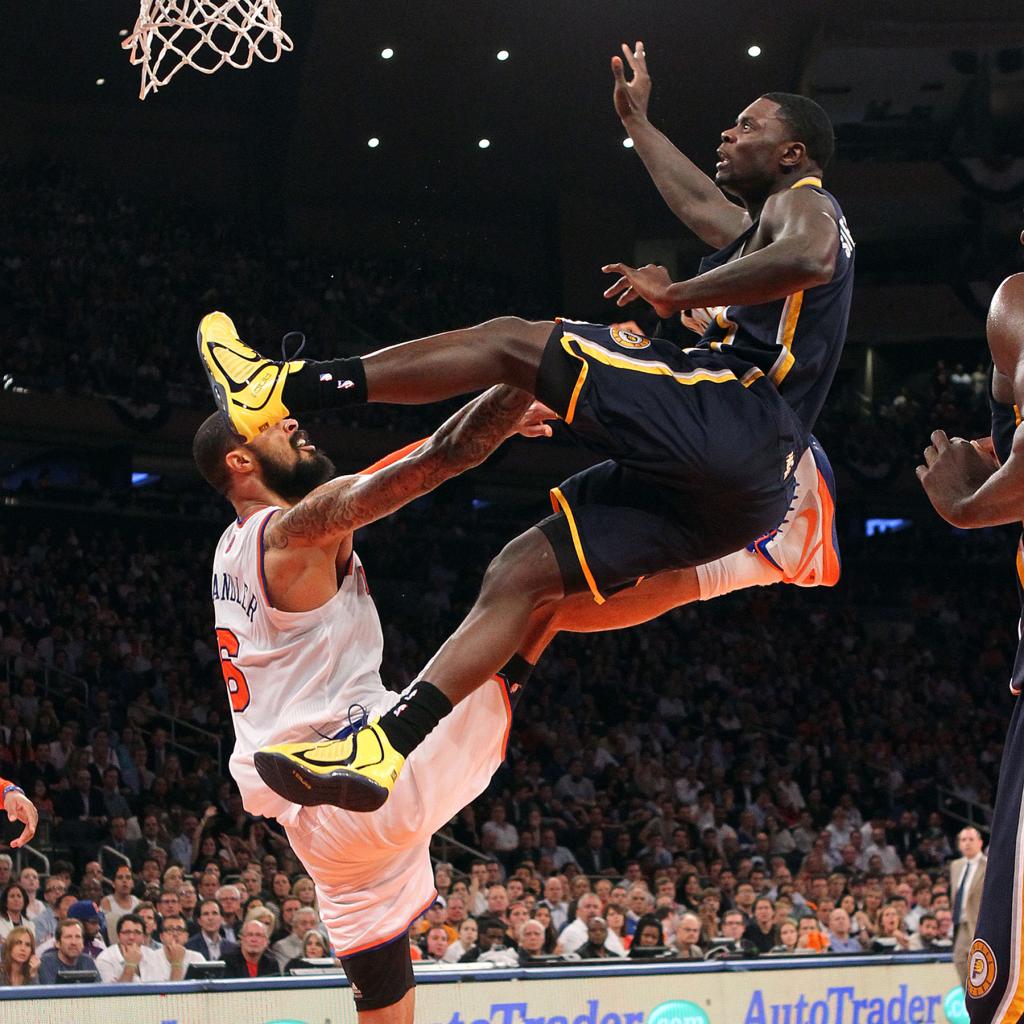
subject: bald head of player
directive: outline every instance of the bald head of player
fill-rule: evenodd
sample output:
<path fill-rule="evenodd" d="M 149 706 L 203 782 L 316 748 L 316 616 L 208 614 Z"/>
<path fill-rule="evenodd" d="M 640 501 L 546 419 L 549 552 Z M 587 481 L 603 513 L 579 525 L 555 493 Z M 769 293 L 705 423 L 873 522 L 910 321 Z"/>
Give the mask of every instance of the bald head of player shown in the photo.
<path fill-rule="evenodd" d="M 787 181 L 794 183 L 806 176 L 820 176 L 834 152 L 834 134 L 830 119 L 820 105 L 805 96 L 774 92 L 759 97 L 739 114 L 734 125 L 722 132 L 714 181 L 722 190 L 748 203 L 755 202 L 776 191 Z"/>
<path fill-rule="evenodd" d="M 335 475 L 335 467 L 329 458 L 312 444 L 295 419 L 287 418 L 264 431 L 247 444 L 241 436 L 235 433 L 224 414 L 217 412 L 207 418 L 198 429 L 193 442 L 193 455 L 199 471 L 211 486 L 235 505 L 253 500 L 273 504 L 293 504 Z"/>

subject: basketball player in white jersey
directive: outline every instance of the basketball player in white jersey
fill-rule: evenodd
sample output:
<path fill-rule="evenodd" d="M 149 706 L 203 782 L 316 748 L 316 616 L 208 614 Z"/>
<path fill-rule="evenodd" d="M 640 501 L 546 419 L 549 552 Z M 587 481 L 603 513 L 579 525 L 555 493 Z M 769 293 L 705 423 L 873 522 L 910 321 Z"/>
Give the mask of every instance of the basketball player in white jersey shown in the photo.
<path fill-rule="evenodd" d="M 511 718 L 509 698 L 501 680 L 480 689 L 409 765 L 386 808 L 374 815 L 346 812 L 334 807 L 302 807 L 277 796 L 262 783 L 253 766 L 253 752 L 269 743 L 317 738 L 319 730 L 361 725 L 367 714 L 380 714 L 401 699 L 381 683 L 382 630 L 353 541 L 354 530 L 386 515 L 483 460 L 517 430 L 528 436 L 548 435 L 550 412 L 516 389 L 497 386 L 464 407 L 414 451 L 360 475 L 334 478 L 334 467 L 292 419 L 285 419 L 246 445 L 219 412 L 207 419 L 198 430 L 192 450 L 203 477 L 232 503 L 237 517 L 217 544 L 211 585 L 218 647 L 232 711 L 236 740 L 229 765 L 248 813 L 276 818 L 285 826 L 290 843 L 315 880 L 321 914 L 352 984 L 361 1024 L 412 1021 L 412 973 L 405 933 L 436 895 L 427 847 L 432 833 L 483 791 L 502 758 Z M 459 733 L 476 737 L 467 757 L 449 757 Z"/>
<path fill-rule="evenodd" d="M 484 790 L 504 755 L 515 691 L 557 630 L 594 631 L 638 623 L 674 606 L 748 586 L 782 582 L 785 573 L 747 550 L 704 566 L 660 575 L 593 608 L 569 601 L 537 617 L 520 662 L 460 703 L 409 757 L 384 807 L 371 814 L 287 800 L 263 784 L 253 764 L 260 747 L 286 743 L 312 744 L 324 735 L 342 734 L 397 706 L 407 696 L 386 691 L 379 675 L 383 634 L 351 536 L 355 529 L 385 516 L 484 459 L 512 432 L 547 437 L 552 413 L 512 387 L 493 388 L 454 415 L 432 437 L 355 476 L 333 478 L 334 468 L 292 418 L 284 418 L 246 443 L 218 412 L 202 423 L 194 442 L 194 458 L 207 481 L 231 502 L 237 517 L 217 543 L 211 584 L 219 652 L 237 736 L 230 767 L 249 813 L 279 818 L 291 844 L 317 884 L 319 906 L 334 947 L 352 983 L 361 1024 L 412 1024 L 413 978 L 405 932 L 436 897 L 427 845 L 433 833 Z M 800 557 L 806 539 L 782 533 L 773 554 L 784 561 Z M 375 755 L 361 743 L 359 757 Z"/>

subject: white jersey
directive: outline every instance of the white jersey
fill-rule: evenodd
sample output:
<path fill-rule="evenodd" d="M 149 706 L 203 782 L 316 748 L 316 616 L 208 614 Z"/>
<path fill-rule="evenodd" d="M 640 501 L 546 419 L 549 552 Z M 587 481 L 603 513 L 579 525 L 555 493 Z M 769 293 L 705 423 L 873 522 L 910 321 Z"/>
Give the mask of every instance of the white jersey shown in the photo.
<path fill-rule="evenodd" d="M 236 739 L 229 766 L 249 814 L 280 818 L 287 825 L 299 810 L 265 786 L 254 767 L 253 753 L 268 745 L 317 739 L 319 735 L 332 735 L 348 724 L 350 708 L 355 704 L 379 713 L 398 699 L 383 686 L 379 673 L 383 642 L 381 626 L 358 556 L 353 552 L 336 594 L 319 608 L 302 613 L 276 610 L 268 600 L 263 561 L 263 537 L 268 523 L 279 508 L 265 508 L 231 524 L 219 540 L 214 558 L 212 588 L 218 651 L 227 688 Z"/>

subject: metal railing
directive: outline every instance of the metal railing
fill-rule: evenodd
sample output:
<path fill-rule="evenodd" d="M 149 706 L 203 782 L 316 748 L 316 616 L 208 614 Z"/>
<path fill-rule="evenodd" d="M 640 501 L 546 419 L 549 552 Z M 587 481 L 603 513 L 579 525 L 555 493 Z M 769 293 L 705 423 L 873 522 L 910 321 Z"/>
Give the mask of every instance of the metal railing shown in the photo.
<path fill-rule="evenodd" d="M 103 875 L 108 877 L 108 872 L 104 860 L 104 854 L 108 854 L 125 865 L 131 868 L 131 861 L 129 857 L 109 845 L 104 845 L 99 848 L 99 859 Z M 109 877 L 113 877 L 113 873 L 109 873 Z"/>
<path fill-rule="evenodd" d="M 170 735 L 170 745 L 195 757 L 210 751 L 182 741 L 179 737 L 179 730 L 189 730 L 212 741 L 212 746 L 215 750 L 218 774 L 224 774 L 223 739 L 217 734 L 188 721 L 177 718 L 165 712 L 156 711 L 153 715 L 167 722 Z M 84 704 L 88 710 L 90 699 L 90 687 L 86 680 L 60 669 L 53 668 L 43 664 L 38 672 L 32 673 L 33 678 L 41 678 L 44 694 L 49 694 L 51 689 L 61 689 L 65 692 L 81 687 Z M 5 659 L 5 676 L 9 687 L 13 681 L 13 656 L 9 655 Z M 144 734 L 150 734 L 154 730 L 140 727 L 139 731 Z"/>
<path fill-rule="evenodd" d="M 960 795 L 947 787 L 935 786 L 938 799 L 938 808 L 942 814 L 965 826 L 973 827 L 984 833 L 990 833 L 993 807 Z"/>
<path fill-rule="evenodd" d="M 19 848 L 14 856 L 15 868 L 19 873 L 23 866 L 22 862 L 24 853 L 37 859 L 42 866 L 42 871 L 39 873 L 45 876 L 49 876 L 50 872 L 50 861 L 48 857 L 40 851 L 30 845 L 26 845 Z"/>
<path fill-rule="evenodd" d="M 40 662 L 39 670 L 31 673 L 32 678 L 42 678 L 43 692 L 48 695 L 51 689 L 57 689 L 59 685 L 64 691 L 82 688 L 85 706 L 89 707 L 90 691 L 89 684 L 82 678 Z M 13 683 L 13 666 L 14 656 L 8 655 L 5 660 L 5 674 L 8 685 Z"/>

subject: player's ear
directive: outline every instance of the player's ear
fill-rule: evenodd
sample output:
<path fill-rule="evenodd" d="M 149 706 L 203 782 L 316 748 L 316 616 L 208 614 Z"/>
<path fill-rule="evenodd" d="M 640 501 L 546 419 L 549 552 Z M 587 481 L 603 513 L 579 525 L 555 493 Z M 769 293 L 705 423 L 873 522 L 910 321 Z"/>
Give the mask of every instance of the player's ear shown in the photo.
<path fill-rule="evenodd" d="M 251 452 L 248 451 L 244 448 L 240 447 L 232 450 L 225 455 L 225 461 L 230 471 L 234 473 L 238 473 L 247 474 L 253 472 L 257 465 L 256 461 Z"/>
<path fill-rule="evenodd" d="M 804 143 L 797 141 L 791 141 L 785 143 L 779 158 L 780 166 L 787 170 L 791 170 L 797 167 L 807 159 L 806 148 Z"/>

